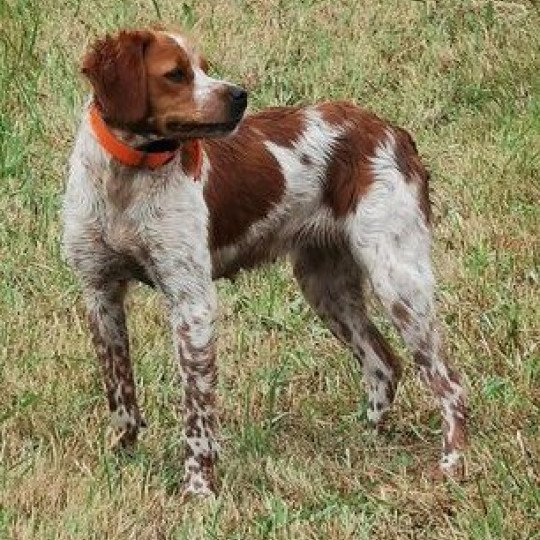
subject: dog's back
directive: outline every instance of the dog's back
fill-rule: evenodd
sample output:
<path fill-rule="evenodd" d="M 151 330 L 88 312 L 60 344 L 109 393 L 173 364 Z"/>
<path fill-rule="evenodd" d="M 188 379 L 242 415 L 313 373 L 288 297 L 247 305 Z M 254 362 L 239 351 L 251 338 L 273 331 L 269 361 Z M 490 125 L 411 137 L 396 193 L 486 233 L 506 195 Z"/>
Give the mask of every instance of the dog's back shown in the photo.
<path fill-rule="evenodd" d="M 346 224 L 354 215 L 359 204 L 381 180 L 374 165 L 377 161 L 389 171 L 394 171 L 396 180 L 414 195 L 413 205 L 429 222 L 428 175 L 418 156 L 413 140 L 407 132 L 348 102 L 328 102 L 316 106 L 274 108 L 246 117 L 235 132 L 226 138 L 205 141 L 204 147 L 208 161 L 208 174 L 205 186 L 205 196 L 210 212 L 210 246 L 214 254 L 214 276 L 230 275 L 240 268 L 275 259 L 304 243 L 316 245 L 342 245 L 347 242 Z M 385 209 L 390 220 L 394 212 L 390 198 Z"/>

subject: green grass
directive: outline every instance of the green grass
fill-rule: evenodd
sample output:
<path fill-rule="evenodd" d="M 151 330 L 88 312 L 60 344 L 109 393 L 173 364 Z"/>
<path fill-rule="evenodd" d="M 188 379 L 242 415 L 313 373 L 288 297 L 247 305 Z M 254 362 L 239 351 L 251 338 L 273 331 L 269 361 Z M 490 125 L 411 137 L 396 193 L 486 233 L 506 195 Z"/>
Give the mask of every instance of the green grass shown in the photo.
<path fill-rule="evenodd" d="M 540 15 L 536 1 L 418 1 L 234 0 L 228 1 L 0 0 L 0 538 L 33 539 L 409 539 L 540 539 L 540 360 L 539 356 L 540 46 Z M 59 213 L 67 160 L 85 89 L 77 71 L 82 51 L 96 35 L 124 26 L 140 26 L 159 20 L 184 27 L 196 36 L 212 61 L 214 73 L 250 87 L 251 109 L 348 97 L 411 130 L 432 173 L 435 222 L 435 262 L 440 282 L 439 301 L 450 354 L 464 375 L 471 394 L 471 446 L 468 455 L 468 479 L 463 484 L 432 484 L 421 474 L 424 466 L 435 461 L 439 448 L 439 415 L 431 398 L 408 369 L 386 434 L 372 434 L 365 420 L 365 394 L 352 357 L 335 342 L 303 301 L 285 265 L 242 275 L 235 283 L 220 283 L 220 419 L 222 426 L 221 495 L 216 502 L 179 503 L 178 484 L 181 477 L 181 431 L 175 408 L 177 397 L 168 331 L 160 298 L 141 288 L 131 296 L 130 322 L 140 399 L 149 425 L 133 458 L 113 454 L 103 391 L 85 323 L 78 285 L 61 258 Z M 383 329 L 400 346 L 381 319 Z"/>

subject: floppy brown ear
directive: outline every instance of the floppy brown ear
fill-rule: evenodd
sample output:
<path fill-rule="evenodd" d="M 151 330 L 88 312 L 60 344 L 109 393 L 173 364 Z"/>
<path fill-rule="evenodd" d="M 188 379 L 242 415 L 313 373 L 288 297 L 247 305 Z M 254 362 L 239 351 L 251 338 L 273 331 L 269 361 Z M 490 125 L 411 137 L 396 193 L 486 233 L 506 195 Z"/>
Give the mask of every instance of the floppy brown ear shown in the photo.
<path fill-rule="evenodd" d="M 148 31 L 123 31 L 115 36 L 108 36 L 96 42 L 92 48 L 85 56 L 82 63 L 82 72 L 89 80 L 94 90 L 96 100 L 105 119 L 120 125 L 127 125 L 139 123 L 144 119 L 147 113 L 147 82 L 144 58 L 144 49 L 153 38 L 153 34 Z"/>

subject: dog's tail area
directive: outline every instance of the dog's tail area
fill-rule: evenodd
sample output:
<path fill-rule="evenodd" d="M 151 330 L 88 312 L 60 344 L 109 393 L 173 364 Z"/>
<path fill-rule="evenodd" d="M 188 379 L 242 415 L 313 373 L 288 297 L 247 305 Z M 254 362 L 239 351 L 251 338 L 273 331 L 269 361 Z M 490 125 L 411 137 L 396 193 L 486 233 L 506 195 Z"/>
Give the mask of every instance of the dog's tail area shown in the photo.
<path fill-rule="evenodd" d="M 430 173 L 422 162 L 418 153 L 416 144 L 409 132 L 402 128 L 397 126 L 393 126 L 393 130 L 395 139 L 395 146 L 394 150 L 396 163 L 400 171 L 404 176 L 408 182 L 415 182 L 418 186 L 419 205 L 428 223 L 431 221 L 431 204 L 429 194 Z"/>

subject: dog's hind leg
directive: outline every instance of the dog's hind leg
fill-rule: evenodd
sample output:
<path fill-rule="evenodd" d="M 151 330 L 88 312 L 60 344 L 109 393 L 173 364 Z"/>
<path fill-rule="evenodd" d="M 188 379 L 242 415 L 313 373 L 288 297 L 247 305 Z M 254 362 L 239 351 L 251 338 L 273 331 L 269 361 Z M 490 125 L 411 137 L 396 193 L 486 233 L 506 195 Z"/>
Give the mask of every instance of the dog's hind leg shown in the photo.
<path fill-rule="evenodd" d="M 431 389 L 438 400 L 442 411 L 443 423 L 442 429 L 443 447 L 439 470 L 445 474 L 460 474 L 462 470 L 462 452 L 466 444 L 466 412 L 465 393 L 457 373 L 445 359 L 436 319 L 434 291 L 435 285 L 431 264 L 430 232 L 427 224 L 425 190 L 427 178 L 416 177 L 406 178 L 397 164 L 394 141 L 390 137 L 387 142 L 379 147 L 373 162 L 375 181 L 370 191 L 360 202 L 354 213 L 348 218 L 346 229 L 354 259 L 364 267 L 375 293 L 404 339 L 419 369 L 421 377 Z"/>
<path fill-rule="evenodd" d="M 363 278 L 360 269 L 348 252 L 341 250 L 332 250 L 313 247 L 297 248 L 293 256 L 294 273 L 304 295 L 310 304 L 336 337 L 353 351 L 355 357 L 362 368 L 368 391 L 368 419 L 375 424 L 381 421 L 394 399 L 398 382 L 401 375 L 401 362 L 384 338 L 367 316 L 362 287 Z"/>

